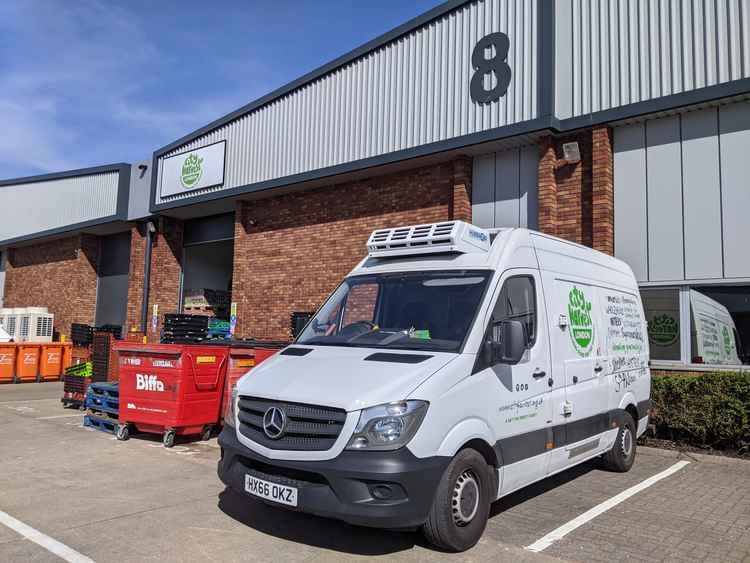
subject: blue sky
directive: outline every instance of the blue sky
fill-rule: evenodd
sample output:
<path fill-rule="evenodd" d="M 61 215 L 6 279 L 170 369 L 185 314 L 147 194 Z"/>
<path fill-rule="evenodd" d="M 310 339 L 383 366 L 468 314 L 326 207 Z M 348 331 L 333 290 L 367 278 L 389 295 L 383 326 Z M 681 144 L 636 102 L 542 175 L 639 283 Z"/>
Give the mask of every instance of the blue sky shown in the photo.
<path fill-rule="evenodd" d="M 0 149 L 0 178 L 10 178 L 122 161 L 131 162 L 148 157 L 156 149 L 257 98 L 441 3 L 441 0 L 380 0 L 376 2 L 336 0 L 172 1 L 134 0 L 10 0 L 0 3 Z"/>

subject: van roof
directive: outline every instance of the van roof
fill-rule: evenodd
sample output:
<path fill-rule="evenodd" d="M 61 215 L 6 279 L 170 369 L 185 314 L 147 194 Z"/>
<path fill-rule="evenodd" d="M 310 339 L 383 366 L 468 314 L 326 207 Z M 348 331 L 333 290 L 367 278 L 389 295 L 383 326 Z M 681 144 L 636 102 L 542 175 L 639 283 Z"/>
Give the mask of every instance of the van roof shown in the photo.
<path fill-rule="evenodd" d="M 422 255 L 408 255 L 385 258 L 366 257 L 351 271 L 350 275 L 358 275 L 423 270 L 446 270 L 497 269 L 509 267 L 518 267 L 539 268 L 540 264 L 537 258 L 540 249 L 544 249 L 543 254 L 567 256 L 575 260 L 581 260 L 609 271 L 622 281 L 626 278 L 634 280 L 632 271 L 627 264 L 618 259 L 588 247 L 549 235 L 524 228 L 486 229 L 491 234 L 492 240 L 489 252 L 453 253 Z M 543 269 L 548 269 L 542 264 Z"/>

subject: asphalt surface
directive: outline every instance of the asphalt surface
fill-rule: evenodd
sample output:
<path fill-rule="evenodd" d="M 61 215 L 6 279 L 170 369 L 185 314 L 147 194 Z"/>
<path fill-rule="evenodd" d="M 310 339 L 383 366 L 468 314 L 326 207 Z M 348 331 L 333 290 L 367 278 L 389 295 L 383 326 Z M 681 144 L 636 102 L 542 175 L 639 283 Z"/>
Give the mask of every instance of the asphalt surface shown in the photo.
<path fill-rule="evenodd" d="M 608 473 L 592 461 L 497 501 L 484 537 L 474 549 L 459 555 L 433 551 L 417 533 L 399 533 L 367 529 L 270 507 L 224 489 L 214 472 L 219 453 L 215 438 L 208 442 L 181 441 L 172 449 L 163 448 L 159 437 L 135 437 L 120 443 L 111 435 L 81 427 L 82 413 L 62 408 L 60 383 L 0 386 L 0 516 L 9 516 L 95 561 L 347 561 L 372 556 L 410 561 L 548 561 L 552 560 L 599 561 L 635 560 L 660 561 L 750 561 L 750 462 L 640 448 L 634 468 L 627 474 Z M 575 528 L 538 554 L 523 549 L 601 504 L 676 464 L 679 459 L 691 462 L 665 478 Z M 0 561 L 59 561 L 59 557 L 0 522 Z"/>

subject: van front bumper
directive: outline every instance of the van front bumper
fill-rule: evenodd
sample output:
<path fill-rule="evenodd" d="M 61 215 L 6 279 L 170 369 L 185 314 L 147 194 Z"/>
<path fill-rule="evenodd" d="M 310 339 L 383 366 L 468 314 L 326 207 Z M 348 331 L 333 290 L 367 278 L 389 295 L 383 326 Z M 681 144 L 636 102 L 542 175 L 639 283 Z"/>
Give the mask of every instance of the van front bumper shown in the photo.
<path fill-rule="evenodd" d="M 226 486 L 248 497 L 280 507 L 344 521 L 350 524 L 391 529 L 417 528 L 426 521 L 439 481 L 451 459 L 446 457 L 417 458 L 406 448 L 388 452 L 344 451 L 336 458 L 324 461 L 291 461 L 270 459 L 250 450 L 238 441 L 235 429 L 225 426 L 220 435 L 221 458 L 218 464 L 218 476 Z M 298 491 L 298 507 L 292 507 L 261 499 L 245 492 L 245 477 L 249 474 L 274 483 L 296 487 Z"/>

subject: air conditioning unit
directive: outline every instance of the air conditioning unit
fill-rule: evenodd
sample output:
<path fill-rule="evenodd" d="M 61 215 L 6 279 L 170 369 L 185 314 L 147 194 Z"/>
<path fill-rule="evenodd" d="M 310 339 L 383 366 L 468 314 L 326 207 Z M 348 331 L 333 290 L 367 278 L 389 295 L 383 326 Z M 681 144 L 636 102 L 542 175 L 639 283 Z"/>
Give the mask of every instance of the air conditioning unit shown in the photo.
<path fill-rule="evenodd" d="M 0 311 L 0 324 L 2 324 L 5 331 L 13 341 L 18 341 L 18 331 L 19 325 L 18 320 L 20 312 L 25 310 L 21 308 L 5 308 Z"/>
<path fill-rule="evenodd" d="M 47 307 L 29 307 L 25 308 L 14 309 L 16 315 L 9 317 L 6 330 L 16 342 L 52 342 L 53 336 L 54 315 L 49 313 Z"/>
<path fill-rule="evenodd" d="M 418 225 L 377 230 L 372 233 L 367 243 L 369 256 L 379 258 L 438 253 L 465 253 L 488 252 L 490 247 L 490 236 L 488 232 L 482 229 L 461 221 L 448 221 L 439 223 Z"/>
<path fill-rule="evenodd" d="M 18 328 L 18 341 L 23 342 L 52 342 L 53 336 L 54 315 L 49 313 L 47 307 L 30 307 L 26 309 L 24 314 L 19 315 Z"/>

